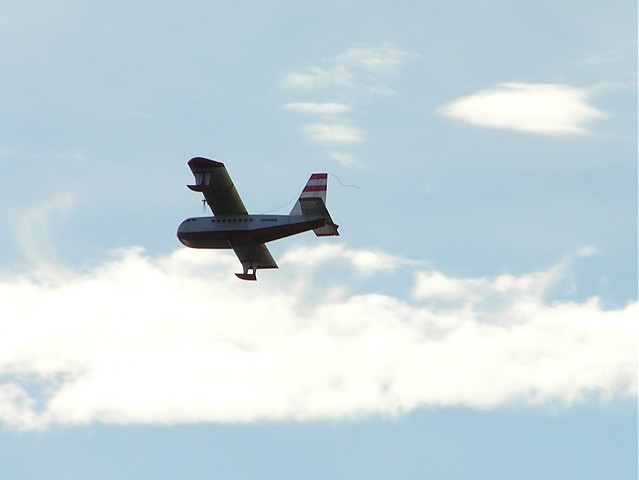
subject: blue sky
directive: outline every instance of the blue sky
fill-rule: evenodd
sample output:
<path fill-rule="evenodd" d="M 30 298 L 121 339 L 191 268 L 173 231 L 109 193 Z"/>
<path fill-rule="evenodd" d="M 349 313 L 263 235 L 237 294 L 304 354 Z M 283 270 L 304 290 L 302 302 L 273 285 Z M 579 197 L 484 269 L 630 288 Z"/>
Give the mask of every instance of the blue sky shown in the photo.
<path fill-rule="evenodd" d="M 11 479 L 156 478 L 437 478 L 624 479 L 637 477 L 637 15 L 635 2 L 401 2 L 189 2 L 6 2 L 0 5 L 0 167 L 0 236 L 0 474 Z M 186 163 L 194 155 L 224 161 L 249 211 L 287 213 L 311 172 L 329 172 L 328 206 L 342 236 L 325 240 L 308 233 L 270 245 L 280 270 L 261 271 L 257 283 L 241 283 L 233 275 L 240 267 L 232 251 L 195 251 L 181 247 L 174 234 L 183 218 L 204 214 L 200 196 L 184 187 L 193 180 Z"/>

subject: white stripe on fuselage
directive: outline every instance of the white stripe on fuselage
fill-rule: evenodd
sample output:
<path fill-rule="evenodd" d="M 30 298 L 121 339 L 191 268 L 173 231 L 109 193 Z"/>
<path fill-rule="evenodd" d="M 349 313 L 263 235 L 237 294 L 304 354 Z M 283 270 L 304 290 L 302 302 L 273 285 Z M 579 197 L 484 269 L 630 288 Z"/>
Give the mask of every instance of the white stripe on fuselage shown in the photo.
<path fill-rule="evenodd" d="M 228 216 L 198 217 L 187 218 L 179 227 L 178 232 L 187 233 L 219 231 L 252 231 L 267 228 L 271 228 L 279 226 L 285 226 L 308 222 L 318 218 L 299 215 L 230 215 Z"/>
<path fill-rule="evenodd" d="M 325 223 L 324 217 L 317 216 L 291 215 L 263 215 L 202 217 L 190 218 L 181 223 L 178 229 L 178 238 L 184 245 L 194 248 L 232 248 L 233 243 L 239 244 L 251 244 L 264 243 L 322 227 Z"/>

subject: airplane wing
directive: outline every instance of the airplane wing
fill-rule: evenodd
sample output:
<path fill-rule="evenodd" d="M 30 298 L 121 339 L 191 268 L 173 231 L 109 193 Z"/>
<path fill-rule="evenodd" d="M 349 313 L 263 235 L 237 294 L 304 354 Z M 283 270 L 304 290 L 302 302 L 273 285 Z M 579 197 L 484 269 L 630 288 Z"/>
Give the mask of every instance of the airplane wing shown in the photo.
<path fill-rule="evenodd" d="M 263 244 L 247 245 L 232 245 L 232 247 L 243 266 L 246 266 L 251 269 L 258 269 L 278 268 L 276 263 L 266 245 L 262 243 Z"/>
<path fill-rule="evenodd" d="M 196 184 L 187 186 L 192 190 L 202 192 L 206 200 L 214 215 L 248 215 L 247 210 L 242 201 L 223 163 L 200 157 L 196 157 L 189 160 L 188 164 L 195 178 Z"/>

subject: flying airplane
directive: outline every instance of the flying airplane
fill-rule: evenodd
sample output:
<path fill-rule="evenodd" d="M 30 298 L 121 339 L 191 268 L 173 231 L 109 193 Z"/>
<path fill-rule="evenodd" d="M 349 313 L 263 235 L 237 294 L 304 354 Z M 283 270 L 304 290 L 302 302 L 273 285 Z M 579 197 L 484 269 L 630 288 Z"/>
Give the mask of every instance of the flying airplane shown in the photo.
<path fill-rule="evenodd" d="M 235 273 L 239 279 L 256 281 L 256 269 L 279 268 L 264 243 L 311 230 L 318 236 L 338 236 L 338 226 L 333 221 L 326 207 L 327 173 L 313 173 L 289 215 L 252 215 L 248 213 L 223 163 L 200 157 L 190 159 L 188 164 L 195 178 L 195 185 L 186 185 L 191 190 L 202 193 L 214 216 L 189 218 L 183 221 L 178 228 L 177 237 L 186 247 L 212 249 L 233 249 L 243 267 L 243 273 Z"/>

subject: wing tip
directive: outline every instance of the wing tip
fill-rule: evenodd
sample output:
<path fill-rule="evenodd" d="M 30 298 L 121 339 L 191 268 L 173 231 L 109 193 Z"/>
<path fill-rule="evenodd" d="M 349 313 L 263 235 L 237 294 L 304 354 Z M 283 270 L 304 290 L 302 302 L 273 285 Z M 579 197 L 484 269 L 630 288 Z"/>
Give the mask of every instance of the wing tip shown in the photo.
<path fill-rule="evenodd" d="M 248 281 L 255 281 L 257 280 L 256 275 L 255 273 L 250 274 L 248 273 L 236 273 L 237 278 Z"/>
<path fill-rule="evenodd" d="M 187 185 L 188 188 L 193 191 L 198 192 L 205 192 L 209 190 L 210 186 L 208 185 Z"/>
<path fill-rule="evenodd" d="M 192 157 L 188 162 L 188 166 L 192 169 L 218 168 L 223 168 L 225 167 L 223 163 L 213 160 L 208 159 L 203 157 Z"/>

